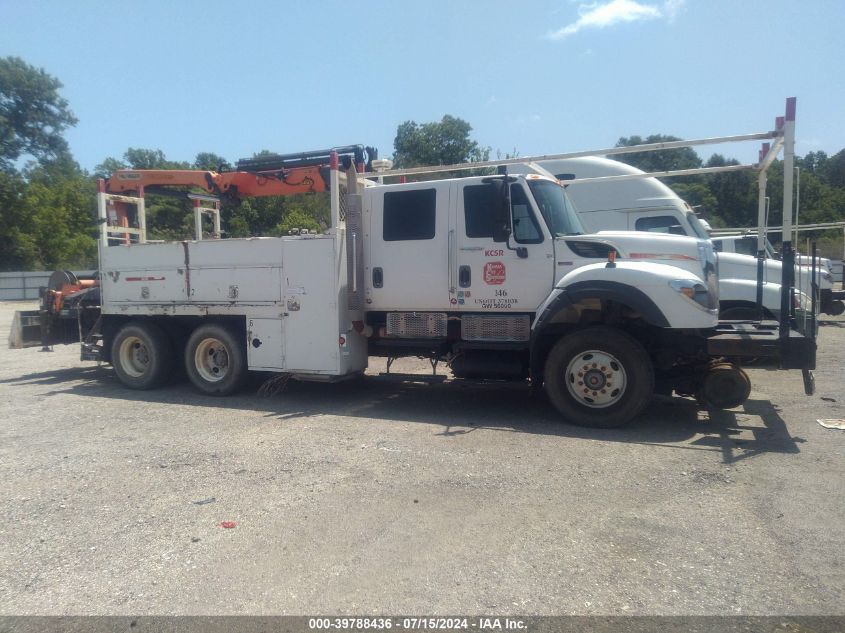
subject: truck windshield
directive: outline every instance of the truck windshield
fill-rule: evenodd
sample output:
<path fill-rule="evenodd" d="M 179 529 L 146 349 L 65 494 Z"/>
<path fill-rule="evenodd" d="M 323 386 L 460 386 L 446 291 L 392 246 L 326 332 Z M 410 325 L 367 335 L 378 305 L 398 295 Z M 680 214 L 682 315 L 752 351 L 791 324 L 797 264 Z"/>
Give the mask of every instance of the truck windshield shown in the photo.
<path fill-rule="evenodd" d="M 688 211 L 687 216 L 688 220 L 696 236 L 700 239 L 710 240 L 710 236 L 708 232 L 702 223 L 693 211 Z"/>
<path fill-rule="evenodd" d="M 777 258 L 776 257 L 774 248 L 768 238 L 766 238 L 766 242 L 765 245 L 766 251 L 768 258 L 773 259 Z"/>
<path fill-rule="evenodd" d="M 577 235 L 586 233 L 572 204 L 567 197 L 562 186 L 548 180 L 536 179 L 528 179 L 527 182 L 539 209 L 552 235 L 556 237 L 570 235 Z"/>

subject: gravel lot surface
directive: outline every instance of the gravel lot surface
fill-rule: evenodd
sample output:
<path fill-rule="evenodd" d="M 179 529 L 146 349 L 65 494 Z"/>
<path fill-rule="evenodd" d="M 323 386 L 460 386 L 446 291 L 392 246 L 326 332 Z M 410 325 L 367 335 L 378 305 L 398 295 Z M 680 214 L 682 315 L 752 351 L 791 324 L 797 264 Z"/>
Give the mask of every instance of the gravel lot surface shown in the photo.
<path fill-rule="evenodd" d="M 822 327 L 816 397 L 804 396 L 799 372 L 750 371 L 754 390 L 748 404 L 734 411 L 709 414 L 683 398 L 656 400 L 639 421 L 624 430 L 589 430 L 560 423 L 544 398 L 531 398 L 523 386 L 391 383 L 376 377 L 385 364 L 375 358 L 370 376 L 357 385 L 290 384 L 286 392 L 264 399 L 250 393 L 226 399 L 203 398 L 184 383 L 147 393 L 122 388 L 109 367 L 79 362 L 77 346 L 57 347 L 54 353 L 4 349 L 14 309 L 31 309 L 32 303 L 0 303 L 0 614 L 436 614 L 471 613 L 560 614 L 845 614 L 845 432 L 821 427 L 817 418 L 845 418 L 845 319 L 830 320 Z M 401 369 L 425 372 L 428 365 L 407 361 Z"/>

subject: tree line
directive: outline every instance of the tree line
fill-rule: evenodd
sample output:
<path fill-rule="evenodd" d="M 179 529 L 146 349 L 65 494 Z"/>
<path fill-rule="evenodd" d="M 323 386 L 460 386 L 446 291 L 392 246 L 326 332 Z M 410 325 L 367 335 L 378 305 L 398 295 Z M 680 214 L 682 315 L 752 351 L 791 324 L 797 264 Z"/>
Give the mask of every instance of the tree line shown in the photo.
<path fill-rule="evenodd" d="M 173 161 L 158 149 L 130 148 L 120 157 L 107 157 L 89 173 L 74 160 L 63 134 L 78 122 L 66 100 L 61 97 L 61 81 L 16 57 L 0 58 L 0 270 L 75 268 L 96 268 L 96 180 L 122 168 L 143 169 L 195 169 L 221 171 L 233 169 L 233 164 L 215 152 L 199 152 L 192 161 Z M 326 194 L 307 194 L 276 198 L 250 198 L 238 201 L 224 200 L 221 207 L 221 222 L 224 236 L 283 235 L 295 227 L 318 231 L 327 227 L 330 219 Z M 421 123 L 406 121 L 398 126 L 392 155 L 396 168 L 489 160 L 491 150 L 472 138 L 470 123 L 447 114 L 439 121 Z M 730 172 L 670 180 L 668 184 L 715 226 L 755 226 L 757 210 L 756 176 L 749 172 Z M 845 218 L 845 149 L 832 156 L 816 151 L 795 159 L 800 170 L 802 222 L 838 221 Z M 190 202 L 183 197 L 146 195 L 147 220 L 150 239 L 187 239 L 193 236 L 193 219 Z M 736 164 L 735 160 L 715 153 L 704 162 L 694 150 L 688 148 L 622 155 L 619 159 L 648 171 Z M 779 223 L 783 173 L 782 163 L 778 160 L 768 172 L 773 225 Z M 644 137 L 634 136 L 619 138 L 618 147 L 680 139 L 660 134 Z M 822 247 L 835 257 L 841 252 L 841 232 L 823 235 Z M 515 150 L 506 157 L 518 156 Z"/>

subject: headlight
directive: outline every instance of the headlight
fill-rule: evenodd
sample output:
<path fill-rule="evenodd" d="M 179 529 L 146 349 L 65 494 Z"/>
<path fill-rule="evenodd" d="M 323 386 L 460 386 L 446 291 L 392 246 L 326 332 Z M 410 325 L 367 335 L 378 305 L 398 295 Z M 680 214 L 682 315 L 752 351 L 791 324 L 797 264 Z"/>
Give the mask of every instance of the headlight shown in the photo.
<path fill-rule="evenodd" d="M 710 300 L 709 309 L 716 309 L 718 305 L 719 288 L 718 287 L 718 260 L 712 244 L 709 240 L 700 240 L 698 245 L 699 255 L 702 265 L 703 279 L 709 293 Z"/>
<path fill-rule="evenodd" d="M 809 296 L 802 292 L 795 290 L 792 296 L 792 304 L 794 309 L 806 312 L 810 312 L 812 305 L 812 301 Z"/>
<path fill-rule="evenodd" d="M 670 287 L 680 293 L 699 307 L 706 310 L 710 310 L 714 309 L 712 298 L 707 287 L 697 280 L 691 279 L 674 280 L 669 282 Z"/>

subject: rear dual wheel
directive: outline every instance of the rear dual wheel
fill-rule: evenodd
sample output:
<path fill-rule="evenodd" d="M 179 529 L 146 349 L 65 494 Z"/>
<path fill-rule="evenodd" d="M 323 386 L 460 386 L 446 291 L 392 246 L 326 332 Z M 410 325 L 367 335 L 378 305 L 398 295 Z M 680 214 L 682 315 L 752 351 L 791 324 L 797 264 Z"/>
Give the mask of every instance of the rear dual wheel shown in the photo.
<path fill-rule="evenodd" d="M 111 361 L 117 376 L 124 385 L 132 389 L 145 390 L 156 388 L 166 381 L 170 375 L 173 367 L 173 346 L 164 331 L 153 322 L 133 321 L 122 326 L 113 340 L 111 350 Z"/>
<path fill-rule="evenodd" d="M 199 327 L 191 334 L 185 349 L 185 365 L 187 374 L 192 383 L 202 392 L 211 395 L 225 396 L 238 391 L 243 385 L 247 376 L 246 354 L 243 342 L 228 328 L 219 324 L 207 324 Z"/>
<path fill-rule="evenodd" d="M 205 394 L 225 396 L 235 392 L 243 386 L 247 375 L 246 351 L 243 342 L 226 326 L 218 324 L 205 324 L 194 330 L 185 346 L 184 364 L 187 375 L 196 388 Z M 144 321 L 132 321 L 121 327 L 113 341 L 111 349 L 112 364 L 119 379 L 124 385 L 132 389 L 147 390 L 161 386 L 173 373 L 175 357 L 173 345 L 165 332 L 156 323 Z"/>

